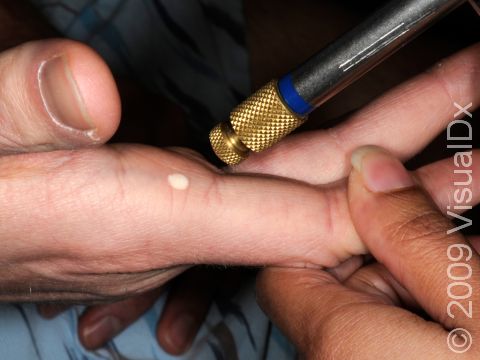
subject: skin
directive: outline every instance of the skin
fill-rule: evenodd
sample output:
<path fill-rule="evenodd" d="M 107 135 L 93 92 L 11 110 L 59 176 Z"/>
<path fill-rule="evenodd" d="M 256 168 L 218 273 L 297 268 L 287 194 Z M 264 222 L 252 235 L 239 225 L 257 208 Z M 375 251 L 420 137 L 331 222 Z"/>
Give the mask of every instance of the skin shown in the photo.
<path fill-rule="evenodd" d="M 232 173 L 224 174 L 210 166 L 198 156 L 184 150 L 162 150 L 136 145 L 118 145 L 60 151 L 72 134 L 55 127 L 33 95 L 20 115 L 14 103 L 4 102 L 2 110 L 2 128 L 22 127 L 24 121 L 33 121 L 25 113 L 38 111 L 34 131 L 15 133 L 0 143 L 0 151 L 10 154 L 0 158 L 1 182 L 0 192 L 6 206 L 0 210 L 0 218 L 9 219 L 9 226 L 0 230 L 1 238 L 8 242 L 2 255 L 2 262 L 11 275 L 2 279 L 2 299 L 35 301 L 54 300 L 96 301 L 128 296 L 155 288 L 194 263 L 221 263 L 319 268 L 335 266 L 352 256 L 367 252 L 350 219 L 345 184 L 337 183 L 351 169 L 345 160 L 359 143 L 384 144 L 389 132 L 418 135 L 407 142 L 388 141 L 389 150 L 407 159 L 436 136 L 451 119 L 451 108 L 444 103 L 455 98 L 460 104 L 470 100 L 477 106 L 480 97 L 475 87 L 479 62 L 477 45 L 462 52 L 433 70 L 393 90 L 333 130 L 297 135 L 275 148 L 246 162 Z M 28 44 L 14 51 L 17 57 L 30 56 L 31 60 L 13 62 L 4 60 L 2 73 L 14 80 L 30 74 L 50 51 L 77 54 L 70 60 L 81 59 L 99 67 L 99 75 L 107 69 L 88 48 L 72 42 L 54 41 Z M 451 162 L 445 161 L 420 169 L 417 173 L 438 204 L 445 208 L 451 190 L 450 171 L 445 171 Z M 92 116 L 103 142 L 115 129 L 117 118 L 105 116 Z M 178 171 L 190 179 L 189 191 L 175 192 L 168 184 L 167 176 Z M 20 152 L 40 144 L 50 144 L 52 151 L 11 155 L 11 142 L 18 144 Z M 301 172 L 286 155 L 300 150 L 300 145 L 311 149 L 296 163 L 310 168 Z M 104 109 L 105 103 L 92 101 L 92 112 L 115 114 L 115 101 Z M 258 220 L 258 209 L 268 209 L 268 215 Z M 225 209 L 219 204 L 229 204 L 229 208 L 219 216 L 217 209 Z M 80 137 L 72 140 L 88 144 L 88 137 Z M 279 218 L 284 219 L 282 227 L 272 226 Z M 202 203 L 202 216 L 195 210 L 198 203 Z M 261 172 L 277 176 L 255 175 L 248 172 Z M 109 73 L 103 73 L 105 83 L 111 79 Z M 117 98 L 100 94 L 91 98 Z M 412 102 L 416 109 L 414 119 L 411 115 Z M 203 221 L 205 216 L 213 220 L 207 223 Z M 182 247 L 175 246 L 182 238 Z M 34 209 L 26 204 L 38 204 Z M 323 169 L 316 173 L 312 168 Z"/>
<path fill-rule="evenodd" d="M 235 171 L 259 172 L 293 178 L 316 184 L 326 184 L 340 180 L 349 170 L 349 163 L 343 159 L 354 147 L 363 143 L 377 143 L 390 148 L 405 160 L 421 149 L 450 121 L 451 110 L 446 107 L 438 108 L 449 101 L 450 96 L 465 99 L 478 99 L 478 92 L 470 85 L 471 77 L 475 78 L 478 71 L 474 61 L 468 60 L 462 56 L 449 63 L 444 67 L 437 67 L 391 91 L 361 111 L 353 115 L 348 123 L 329 132 L 321 131 L 293 136 L 264 154 L 251 158 Z M 449 193 L 439 193 L 439 189 L 450 184 L 452 180 L 449 175 L 448 162 L 441 165 L 421 167 L 415 174 L 434 196 L 442 199 L 440 204 L 448 203 Z M 177 301 L 183 298 L 188 299 L 192 297 L 179 295 L 176 301 L 170 302 L 171 306 L 164 313 L 159 323 L 159 338 L 161 345 L 175 353 L 188 347 L 175 347 L 169 336 L 169 330 L 178 313 L 189 312 L 195 314 L 188 305 L 189 301 Z M 423 118 L 430 128 L 418 135 L 421 124 L 413 124 L 413 119 Z M 386 133 L 388 128 L 397 135 L 394 139 L 399 141 L 392 143 L 392 137 L 381 135 Z M 315 172 L 310 164 L 326 171 Z M 200 314 L 205 313 L 204 308 L 199 306 L 196 310 Z M 358 263 L 358 257 L 346 265 Z M 102 308 L 102 314 L 109 313 L 108 308 Z M 345 148 L 338 148 L 337 143 L 345 144 Z M 407 148 L 404 144 L 407 140 L 411 147 Z M 193 339 L 187 338 L 184 343 L 189 343 Z M 411 108 L 402 104 L 414 104 Z M 433 98 L 425 94 L 436 94 Z M 446 84 L 446 90 L 442 87 L 441 83 Z M 332 196 L 334 203 L 338 197 Z M 132 320 L 136 313 L 132 310 Z M 465 64 L 473 65 L 466 69 Z M 344 141 L 335 141 L 336 137 Z M 462 90 L 455 86 L 462 85 Z M 197 325 L 201 324 L 200 316 Z M 352 127 L 357 130 L 348 131 Z M 135 302 L 142 303 L 141 299 Z"/>
<path fill-rule="evenodd" d="M 319 156 L 321 163 L 310 161 L 310 166 L 325 169 L 330 178 L 305 179 L 301 182 L 283 178 L 247 174 L 246 166 L 257 172 L 266 157 L 278 155 L 279 147 L 236 170 L 237 174 L 223 174 L 193 154 L 171 150 L 167 151 L 135 145 L 118 145 L 73 151 L 57 151 L 1 157 L 3 196 L 8 207 L 2 208 L 1 215 L 25 211 L 25 204 L 36 203 L 38 208 L 29 211 L 29 216 L 10 219 L 8 228 L 0 230 L 2 238 L 11 239 L 3 258 L 18 269 L 4 285 L 11 295 L 3 295 L 5 300 L 22 295 L 24 291 L 18 283 L 35 274 L 37 290 L 27 296 L 31 300 L 63 299 L 82 300 L 98 300 L 130 295 L 158 285 L 187 265 L 198 263 L 225 263 L 259 265 L 267 264 L 303 267 L 335 266 L 352 256 L 362 254 L 365 250 L 349 219 L 344 186 L 323 189 L 312 185 L 338 181 L 348 169 L 345 162 L 333 163 L 350 152 L 347 146 L 355 147 L 354 136 L 366 140 L 365 136 L 386 138 L 384 134 L 353 130 L 367 119 L 357 114 L 348 122 L 336 129 L 336 133 L 317 133 L 316 143 L 325 146 L 330 156 Z M 457 62 L 469 57 L 468 63 L 477 64 L 478 48 L 473 47 L 444 64 L 440 74 L 456 76 L 451 91 L 460 91 L 459 103 L 473 87 L 470 82 L 476 80 L 469 76 L 467 82 L 458 85 Z M 167 185 L 166 177 L 173 172 L 182 172 L 191 182 L 188 192 L 177 192 Z M 403 152 L 409 154 L 421 147 L 443 127 L 429 124 L 427 139 L 415 138 Z M 39 130 L 13 140 L 18 144 L 27 143 L 35 148 Z M 445 85 L 434 84 L 428 92 L 431 98 L 437 91 L 441 102 L 445 100 Z M 383 121 L 384 128 L 395 132 L 406 123 L 392 120 Z M 417 120 L 402 132 L 411 135 L 426 126 Z M 352 136 L 352 142 L 337 152 L 339 136 Z M 177 247 L 173 238 L 180 238 L 188 244 L 189 252 Z M 41 137 L 41 144 L 52 142 L 52 147 L 63 148 L 63 144 Z M 28 191 L 35 184 L 48 184 L 44 191 Z M 328 241 L 327 233 L 341 239 L 334 246 Z M 269 209 L 268 213 L 260 219 L 255 215 L 259 209 Z M 103 135 L 102 128 L 114 130 L 114 125 L 98 126 L 99 137 Z M 45 122 L 38 122 L 37 126 L 52 127 L 52 122 L 45 118 Z M 56 279 L 57 267 L 61 263 L 64 275 Z M 203 216 L 199 216 L 196 207 L 200 202 L 204 206 Z M 12 138 L 3 136 L 8 139 L 2 146 L 9 151 Z M 283 219 L 284 226 L 272 228 L 279 217 Z M 112 284 L 111 279 L 123 279 L 123 286 Z M 376 125 L 375 116 L 369 114 L 369 126 Z M 229 242 L 220 247 L 217 241 L 229 237 Z M 218 211 L 227 202 L 230 207 L 220 215 Z M 293 249 L 289 242 L 294 234 L 297 239 Z M 112 205 L 107 209 L 98 205 L 106 202 Z M 8 127 L 10 118 L 5 117 L 3 127 Z M 46 55 L 40 51 L 35 63 Z M 206 224 L 203 219 L 206 214 L 212 221 Z M 117 259 L 114 263 L 105 260 L 111 256 Z M 99 179 L 95 183 L 89 181 L 94 175 Z M 212 246 L 219 247 L 214 254 L 210 250 Z M 310 139 L 304 138 L 300 143 L 308 144 Z M 420 78 L 417 82 L 422 85 L 426 78 Z M 395 90 L 385 98 L 396 96 Z M 344 220 L 330 222 L 331 217 Z M 93 102 L 92 107 L 106 104 Z M 445 106 L 436 111 L 449 111 Z M 52 242 L 49 234 L 57 234 Z M 132 216 L 141 220 L 132 223 Z M 25 237 L 25 228 L 31 233 Z M 159 203 L 150 204 L 152 198 Z M 401 145 L 391 141 L 391 146 Z M 430 117 L 441 115 L 434 112 Z M 76 200 L 65 201 L 73 196 Z"/>
<path fill-rule="evenodd" d="M 467 309 L 469 300 L 476 307 L 480 299 L 480 262 L 478 238 L 465 238 L 459 231 L 448 235 L 447 231 L 455 227 L 395 158 L 379 149 L 370 148 L 361 160 L 351 158 L 355 166 L 348 180 L 348 199 L 352 220 L 359 235 L 377 261 L 357 268 L 342 269 L 339 274 L 313 269 L 288 269 L 272 268 L 262 271 L 258 278 L 257 287 L 258 299 L 264 310 L 295 344 L 304 359 L 369 359 L 376 358 L 401 359 L 410 358 L 433 359 L 478 359 L 480 347 L 476 342 L 480 329 L 477 319 L 452 306 L 452 317 L 446 312 L 452 299 L 445 290 L 455 281 L 446 276 L 447 270 L 452 264 L 468 264 L 472 272 L 466 281 L 473 289 L 471 296 L 458 302 Z M 474 338 L 471 347 L 452 347 L 458 351 L 468 348 L 465 353 L 457 355 L 447 345 L 448 332 L 457 328 L 465 329 Z M 466 270 L 462 272 L 453 271 L 453 275 L 462 277 L 468 274 Z M 452 293 L 458 295 L 466 293 L 456 288 Z M 465 341 L 458 336 L 456 343 L 461 344 Z"/>
<path fill-rule="evenodd" d="M 307 183 L 316 185 L 329 183 L 329 182 L 341 179 L 344 174 L 348 172 L 348 164 L 342 170 L 333 164 L 337 158 L 341 164 L 347 163 L 344 158 L 349 151 L 349 143 L 351 142 L 350 148 L 357 144 L 362 144 L 358 139 L 347 139 L 347 147 L 344 149 L 338 149 L 338 152 L 328 152 L 323 149 L 319 149 L 312 145 L 319 144 L 332 144 L 332 142 L 327 139 L 330 137 L 329 133 L 320 132 L 318 133 L 312 133 L 310 137 L 309 136 L 292 138 L 292 141 L 287 144 L 278 147 L 271 152 L 251 160 L 236 171 L 249 172 L 259 172 L 267 174 L 271 174 L 294 178 Z M 21 123 L 24 119 L 9 108 L 6 109 L 9 111 L 10 123 L 15 125 L 10 125 L 10 129 L 17 127 L 17 123 L 26 128 L 30 128 L 33 130 L 28 134 L 19 133 L 17 138 L 13 139 L 18 142 L 18 148 L 12 148 L 11 146 L 7 150 L 7 145 L 4 146 L 4 153 L 36 151 L 39 151 L 38 146 L 46 143 L 49 147 L 40 150 L 71 149 L 75 147 L 88 147 L 92 145 L 98 146 L 109 138 L 114 131 L 118 123 L 118 114 L 116 120 L 114 116 L 111 118 L 105 117 L 105 114 L 114 114 L 119 109 L 116 109 L 117 104 L 113 100 L 113 104 L 97 104 L 93 101 L 89 106 L 89 110 L 93 112 L 97 111 L 97 105 L 100 110 L 94 118 L 95 123 L 98 129 L 100 129 L 100 140 L 97 144 L 92 144 L 82 138 L 72 138 L 71 135 L 59 132 L 61 131 L 53 127 L 49 123 L 49 119 L 44 117 L 44 110 L 40 107 L 35 107 L 39 104 L 34 104 L 30 107 L 32 116 L 31 119 L 34 119 L 37 114 L 39 119 L 38 124 L 34 124 L 26 120 L 24 125 Z M 125 326 L 132 322 L 147 309 L 155 300 L 158 295 L 159 291 L 153 290 L 139 297 L 135 297 L 110 306 L 103 305 L 92 308 L 92 312 L 87 312 L 81 320 L 80 333 L 82 335 L 82 329 L 86 329 L 93 323 L 107 314 L 112 314 L 120 316 L 120 314 L 125 313 L 125 309 L 129 309 L 126 316 L 122 319 L 122 325 Z M 162 345 L 173 353 L 185 350 L 188 346 L 178 346 L 174 345 L 168 335 L 168 331 L 171 325 L 176 318 L 175 314 L 185 311 L 192 313 L 196 312 L 200 314 L 205 313 L 208 307 L 210 295 L 208 295 L 206 301 L 199 301 L 200 304 L 205 304 L 190 312 L 192 306 L 185 302 L 180 301 L 178 308 L 174 305 L 167 307 L 167 309 L 173 309 L 170 311 L 166 311 L 161 320 L 159 326 L 159 339 Z M 305 171 L 302 171 L 301 168 L 308 170 L 310 169 L 310 165 L 306 166 L 291 167 L 296 163 L 292 160 L 284 159 L 286 153 L 290 153 L 297 148 L 301 151 L 303 156 L 306 152 L 301 149 L 301 143 L 305 144 L 305 148 L 310 147 L 313 155 L 306 158 L 305 164 L 315 158 L 318 160 L 318 153 L 323 154 L 327 158 L 332 155 L 335 155 L 331 162 L 316 164 L 316 166 L 321 166 L 325 171 L 320 174 L 313 172 L 309 175 Z M 104 80 L 101 76 L 105 75 L 105 69 L 98 65 L 100 63 L 91 60 L 95 57 L 91 52 L 77 44 L 73 45 L 71 42 L 69 45 L 61 44 L 61 48 L 66 50 L 67 54 L 71 49 L 73 54 L 73 62 L 77 59 L 87 64 L 89 64 L 91 69 L 98 69 L 95 74 L 99 74 L 100 79 Z M 343 195 L 337 195 L 342 193 L 343 189 L 340 187 L 333 190 L 324 191 L 320 197 L 322 203 L 336 203 L 339 198 L 339 205 L 332 206 L 333 210 L 336 211 L 336 207 L 341 208 L 344 206 Z M 425 135 L 424 142 L 420 141 L 420 144 L 416 144 L 412 151 L 408 151 L 403 149 L 401 144 L 394 144 L 393 149 L 403 153 L 399 154 L 405 159 L 411 156 L 416 150 L 421 148 L 423 143 L 428 142 L 436 131 L 439 132 L 438 128 L 433 128 Z M 83 90 L 92 95 L 92 99 L 116 99 L 115 91 L 113 92 L 105 91 L 107 92 L 99 91 L 93 88 Z M 132 288 L 134 289 L 128 289 L 127 293 L 117 294 L 118 290 L 113 289 L 111 293 L 107 295 L 95 293 L 95 288 L 92 298 L 98 299 L 99 297 L 103 299 L 121 296 L 122 297 L 128 294 L 135 293 L 142 290 Z M 27 165 L 32 162 L 42 162 L 46 159 L 45 163 L 48 167 L 43 172 L 50 172 L 50 168 L 48 168 L 49 160 L 55 160 L 54 156 L 60 154 L 55 152 L 55 155 L 51 155 L 44 157 L 41 156 L 37 158 L 35 157 L 23 156 L 23 161 L 26 160 Z M 105 161 L 109 163 L 111 159 L 115 163 L 117 158 L 119 157 L 115 148 L 113 152 L 109 150 L 97 152 L 104 154 L 99 156 L 92 156 L 91 161 L 95 162 L 99 159 L 104 160 L 108 157 L 107 153 L 113 153 L 112 158 Z M 166 274 L 164 273 L 154 274 L 155 286 L 162 283 L 171 276 L 175 275 L 173 270 Z M 304 265 L 304 261 L 307 266 L 318 266 L 317 261 L 309 262 L 302 259 L 299 263 L 294 262 L 290 259 L 283 259 L 286 265 Z M 85 158 L 92 154 L 91 150 L 84 152 L 80 152 L 78 165 L 90 167 L 89 161 L 83 162 Z M 207 168 L 206 174 L 213 172 L 215 177 L 230 178 L 230 174 L 226 176 L 221 174 L 216 173 L 207 165 L 201 160 L 197 160 L 197 165 L 204 166 Z M 233 263 L 242 262 L 249 264 L 257 264 L 248 261 L 248 259 L 232 259 L 224 258 L 220 260 L 210 260 L 224 262 L 228 260 Z M 152 160 L 158 158 L 163 159 L 168 158 L 169 152 L 160 152 L 151 158 Z M 442 182 L 438 179 L 432 180 L 430 185 L 426 180 L 427 186 L 431 186 L 431 190 L 436 190 L 436 186 L 440 187 L 438 183 Z M 3 161 L 4 169 L 8 170 L 11 167 L 15 168 L 16 165 L 14 161 Z M 382 133 L 372 135 L 372 143 L 381 142 Z M 191 298 L 193 297 L 185 290 L 180 290 L 176 293 L 179 300 L 186 294 Z M 137 154 L 141 153 L 142 155 L 145 153 L 149 154 L 154 153 L 153 149 L 141 148 L 137 153 Z M 71 154 L 76 155 L 69 151 L 65 158 L 62 153 L 60 157 L 60 162 L 67 160 L 67 164 Z M 86 343 L 86 339 L 82 338 L 88 347 L 95 347 L 101 345 L 101 343 L 97 341 L 97 343 Z M 377 107 L 378 115 L 378 122 L 383 121 L 382 116 L 381 107 Z M 98 259 L 93 260 L 94 262 L 99 261 L 103 261 L 109 256 L 104 253 L 103 257 L 99 254 Z M 137 148 L 130 148 L 125 152 L 128 156 L 136 152 Z M 414 97 L 413 94 L 411 98 L 401 96 L 401 101 L 413 101 Z M 27 166 L 27 168 L 24 173 L 28 178 L 31 174 L 31 167 Z M 434 177 L 435 172 L 426 171 L 427 167 L 424 172 L 426 177 L 429 176 Z M 75 214 L 84 213 L 86 209 L 81 209 L 77 212 L 74 211 L 71 216 L 75 216 Z M 20 203 L 26 204 L 29 201 L 36 201 L 31 199 L 21 199 Z M 183 277 L 185 284 L 189 284 L 189 275 Z M 34 180 L 43 183 L 43 179 L 41 176 L 37 176 Z M 198 326 L 201 323 L 202 315 L 196 317 Z M 448 186 L 449 179 L 443 178 L 443 185 Z M 407 92 L 407 89 L 403 89 L 398 94 L 391 97 L 392 100 L 402 92 Z M 115 334 L 105 334 L 104 339 L 106 340 Z M 329 179 L 323 178 L 325 174 L 330 174 L 333 176 Z M 58 198 L 54 198 L 53 200 L 60 201 L 57 199 L 66 196 L 62 194 L 58 194 Z M 52 214 L 48 213 L 48 218 L 55 218 L 57 214 Z M 31 93 L 32 89 L 28 89 L 26 94 L 32 94 L 35 99 L 35 93 Z M 53 281 L 60 284 L 56 284 L 61 286 L 61 281 L 61 280 L 55 278 Z M 32 219 L 32 227 L 35 228 L 37 220 Z M 18 93 L 24 91 L 21 85 L 17 89 Z M 342 130 L 337 132 L 340 134 L 346 133 L 348 136 L 348 131 Z M 176 162 L 177 158 L 174 157 L 170 159 L 170 163 Z M 407 113 L 401 112 L 400 115 L 405 117 L 409 116 Z M 78 79 L 82 79 L 82 74 L 75 74 Z M 337 262 L 344 258 L 345 255 L 340 255 Z M 25 170 L 22 166 L 26 164 L 20 161 L 17 163 L 22 164 L 20 168 Z M 52 131 L 54 136 L 50 134 L 39 136 L 37 135 L 40 134 L 51 133 Z M 48 208 L 52 204 L 44 204 L 44 208 Z M 47 282 L 51 283 L 53 279 L 43 279 Z M 437 115 L 444 116 L 442 111 L 439 111 Z M 178 148 L 173 154 L 175 157 L 179 151 Z M 287 188 L 289 189 L 292 184 L 286 180 L 288 184 Z M 203 279 L 207 280 L 209 276 L 204 274 Z M 67 172 L 71 170 L 70 165 L 66 167 Z M 330 208 L 328 205 L 326 212 L 327 214 L 330 212 Z M 112 274 L 123 278 L 123 274 Z M 186 289 L 186 286 L 179 286 L 179 289 Z M 85 206 L 86 205 L 78 204 L 73 204 L 80 207 Z M 191 277 L 192 279 L 196 279 L 195 272 Z M 454 74 L 449 74 L 453 78 L 449 81 L 453 82 Z M 121 145 L 119 153 L 125 149 Z M 66 183 L 70 184 L 70 179 L 66 178 Z M 50 231 L 51 228 L 46 227 L 45 232 Z M 53 167 L 55 174 L 57 174 L 57 168 Z M 320 211 L 325 212 L 325 208 L 321 207 Z M 77 264 L 73 264 L 72 267 L 77 269 Z M 10 87 L 5 93 L 11 93 Z M 340 210 L 337 214 L 342 214 L 344 210 Z M 21 74 L 27 66 L 22 70 L 17 71 Z M 102 106 L 106 105 L 108 107 L 102 110 Z M 62 187 L 62 185 L 54 184 L 54 186 Z M 191 154 L 187 153 L 186 157 L 189 158 Z M 151 163 L 147 168 L 154 167 Z M 175 304 L 177 302 L 173 301 L 168 304 Z M 12 98 L 15 98 L 15 92 L 13 92 Z M 4 122 L 6 126 L 8 129 L 8 122 Z M 30 138 L 35 133 L 35 139 Z M 147 171 L 148 174 L 153 177 L 151 172 Z M 357 249 L 351 253 L 355 253 L 359 252 Z M 138 277 L 134 280 L 128 280 L 131 281 L 138 281 Z M 251 180 L 249 176 L 244 180 Z M 56 313 L 56 309 L 49 315 Z M 102 339 L 102 337 L 97 336 L 96 339 Z M 22 157 L 17 157 L 17 160 L 21 160 Z M 336 131 L 332 131 L 333 135 L 337 133 Z M 447 192 L 442 192 L 445 197 Z M 97 273 L 92 275 L 99 277 Z M 73 49 L 73 47 L 78 47 L 78 49 Z M 421 87 L 417 83 L 415 86 Z M 417 94 L 422 94 L 419 90 Z M 50 137 L 55 137 L 54 141 Z M 185 150 L 180 150 L 180 152 L 185 152 Z M 337 212 L 333 212 L 336 217 Z M 72 256 L 77 256 L 77 252 Z M 99 285 L 104 288 L 104 284 Z M 51 298 L 56 298 L 50 294 Z M 368 130 L 368 127 L 365 131 L 365 134 Z M 35 176 L 39 174 L 34 172 Z M 236 249 L 234 250 L 238 252 L 240 250 Z M 272 257 L 277 256 L 274 253 Z M 72 193 L 67 196 L 71 197 Z M 268 72 L 263 72 L 261 73 L 265 74 Z M 43 204 L 41 200 L 39 204 Z M 284 252 L 288 252 L 287 248 Z M 347 252 L 351 252 L 351 248 Z M 100 272 L 106 271 L 102 269 Z M 25 295 L 30 299 L 29 295 Z M 95 173 L 94 168 L 92 173 Z M 27 184 L 26 188 L 30 187 Z M 66 245 L 71 247 L 71 244 Z M 189 340 L 184 343 L 189 343 Z M 257 251 L 255 250 L 249 249 L 252 251 Z M 20 292 L 24 290 L 19 289 Z M 31 275 L 30 272 L 27 276 Z M 254 68 L 258 68 L 256 65 Z M 109 83 L 109 80 L 105 82 Z M 364 115 L 365 117 L 370 115 Z M 396 115 L 398 119 L 400 117 Z M 17 120 L 18 117 L 21 120 Z M 112 270 L 108 270 L 109 273 Z M 14 283 L 13 286 L 17 286 Z M 150 283 L 149 286 L 153 286 Z M 203 293 L 200 290 L 199 293 Z M 166 334 L 163 337 L 162 334 Z M 465 60 L 470 62 L 470 60 Z M 271 261 L 276 262 L 271 259 Z"/>

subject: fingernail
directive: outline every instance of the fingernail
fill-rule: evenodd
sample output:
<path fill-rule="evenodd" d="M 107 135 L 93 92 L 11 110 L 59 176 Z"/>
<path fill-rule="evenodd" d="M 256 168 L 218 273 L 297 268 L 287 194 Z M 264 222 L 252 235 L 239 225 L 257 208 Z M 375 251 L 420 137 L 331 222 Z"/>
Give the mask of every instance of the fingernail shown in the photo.
<path fill-rule="evenodd" d="M 38 71 L 38 80 L 41 97 L 46 110 L 56 124 L 65 129 L 72 131 L 81 131 L 90 136 L 95 130 L 95 126 L 88 113 L 81 92 L 70 68 L 67 59 L 63 56 L 57 56 L 46 61 L 41 64 Z"/>
<path fill-rule="evenodd" d="M 190 345 L 196 333 L 197 328 L 195 318 L 188 314 L 180 314 L 177 318 L 173 323 L 170 328 L 169 335 L 171 344 L 177 349 L 185 352 Z"/>
<path fill-rule="evenodd" d="M 122 324 L 118 318 L 111 316 L 106 316 L 90 326 L 85 327 L 82 336 L 84 345 L 88 348 L 96 348 L 102 345 L 113 338 L 123 330 Z"/>
<path fill-rule="evenodd" d="M 366 146 L 358 149 L 352 154 L 351 163 L 355 170 L 361 173 L 364 184 L 371 192 L 390 192 L 414 186 L 415 184 L 411 176 L 400 161 L 384 150 L 375 146 Z"/>

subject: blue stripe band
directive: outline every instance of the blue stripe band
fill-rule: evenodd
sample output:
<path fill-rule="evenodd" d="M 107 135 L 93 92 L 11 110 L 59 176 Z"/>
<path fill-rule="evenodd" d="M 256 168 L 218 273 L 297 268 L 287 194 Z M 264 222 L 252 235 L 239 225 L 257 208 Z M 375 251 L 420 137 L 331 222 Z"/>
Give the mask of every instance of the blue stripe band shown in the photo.
<path fill-rule="evenodd" d="M 284 101 L 292 111 L 299 115 L 303 116 L 309 114 L 314 108 L 300 96 L 296 90 L 293 85 L 291 74 L 287 74 L 279 80 L 278 85 L 278 90 Z"/>

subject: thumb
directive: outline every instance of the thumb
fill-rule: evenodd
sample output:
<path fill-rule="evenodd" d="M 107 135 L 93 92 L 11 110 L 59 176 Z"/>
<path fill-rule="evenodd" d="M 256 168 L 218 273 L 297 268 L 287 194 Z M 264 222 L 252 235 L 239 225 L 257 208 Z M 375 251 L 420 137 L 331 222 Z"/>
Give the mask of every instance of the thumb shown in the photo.
<path fill-rule="evenodd" d="M 65 40 L 47 40 L 27 43 L 4 52 L 0 53 L 0 154 L 22 152 L 41 151 L 100 143 L 106 141 L 116 130 L 120 115 L 120 105 L 118 93 L 112 75 L 102 59 L 86 46 L 76 42 Z"/>
<path fill-rule="evenodd" d="M 455 227 L 439 210 L 426 194 L 418 187 L 412 177 L 399 161 L 386 152 L 376 147 L 369 146 L 358 149 L 352 156 L 352 164 L 354 168 L 349 180 L 349 204 L 353 223 L 360 237 L 375 258 L 386 266 L 399 283 L 404 286 L 427 313 L 435 320 L 448 328 L 460 327 L 465 329 L 478 328 L 469 315 L 471 304 L 480 301 L 478 289 L 480 285 L 480 258 L 474 252 L 465 238 L 458 232 L 451 232 Z M 467 310 L 463 313 L 451 305 L 454 299 L 464 299 L 459 304 Z M 454 282 L 462 278 L 462 284 Z"/>

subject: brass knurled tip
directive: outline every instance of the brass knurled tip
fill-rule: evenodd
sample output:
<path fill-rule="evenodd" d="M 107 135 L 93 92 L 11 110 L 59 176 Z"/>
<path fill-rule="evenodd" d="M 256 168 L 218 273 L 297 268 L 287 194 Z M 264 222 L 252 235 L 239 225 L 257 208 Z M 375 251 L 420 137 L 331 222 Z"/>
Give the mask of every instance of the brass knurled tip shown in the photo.
<path fill-rule="evenodd" d="M 210 132 L 210 141 L 213 149 L 218 157 L 227 164 L 232 165 L 238 164 L 247 157 L 250 151 L 260 152 L 270 147 L 294 130 L 304 122 L 305 118 L 294 114 L 283 102 L 277 88 L 277 81 L 273 80 L 259 90 L 234 109 L 230 115 L 230 122 L 225 122 L 218 125 Z"/>
<path fill-rule="evenodd" d="M 248 156 L 248 149 L 241 143 L 228 122 L 223 123 L 219 124 L 212 129 L 210 133 L 210 142 L 213 149 L 216 154 L 221 160 L 227 164 L 231 165 L 238 164 Z M 236 143 L 243 147 L 245 150 L 243 151 L 235 147 Z M 232 131 L 223 131 L 228 126 Z"/>

